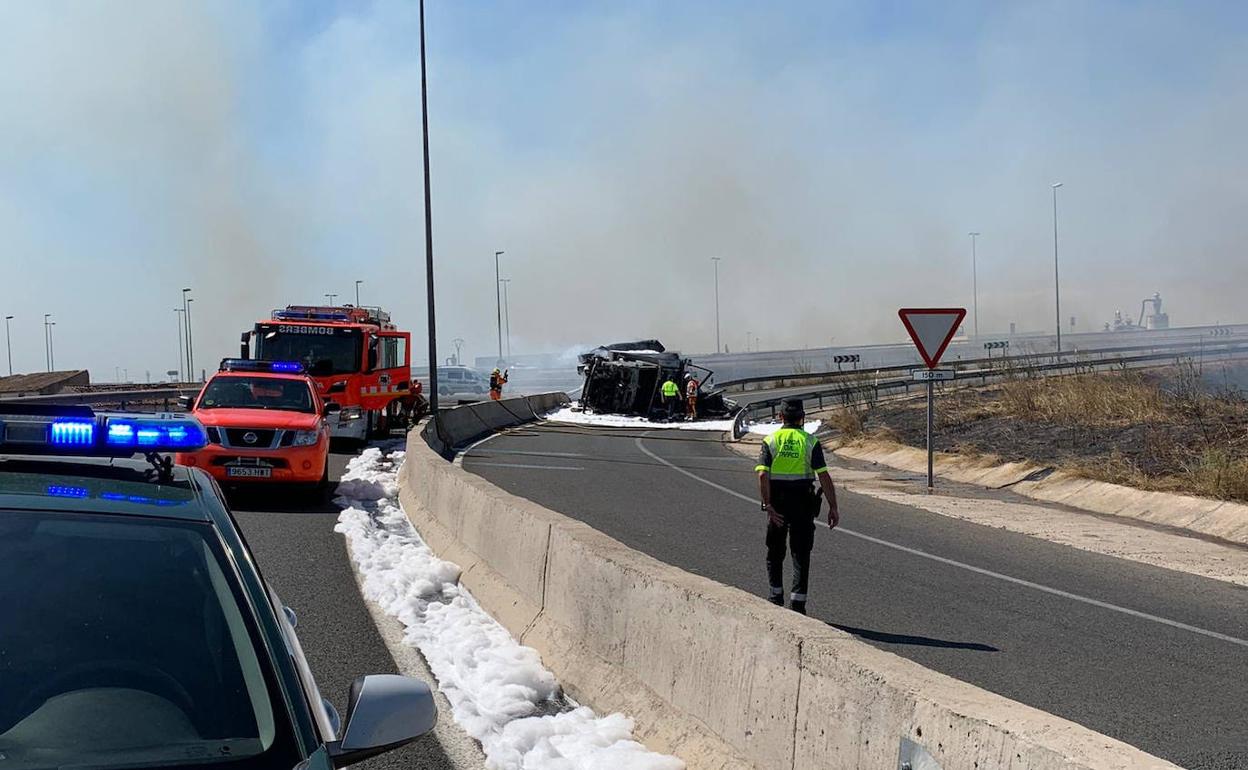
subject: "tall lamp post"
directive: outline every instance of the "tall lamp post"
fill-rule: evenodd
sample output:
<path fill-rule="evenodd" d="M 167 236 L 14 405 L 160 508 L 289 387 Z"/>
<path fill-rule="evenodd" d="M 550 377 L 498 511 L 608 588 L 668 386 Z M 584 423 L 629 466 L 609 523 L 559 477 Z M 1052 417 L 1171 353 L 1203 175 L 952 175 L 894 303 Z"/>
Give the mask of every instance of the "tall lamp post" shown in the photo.
<path fill-rule="evenodd" d="M 1054 256 L 1055 297 L 1056 319 L 1056 348 L 1059 354 L 1062 350 L 1061 334 L 1062 320 L 1060 305 L 1060 288 L 1058 254 L 1058 220 L 1057 191 L 1064 183 L 1058 182 L 1051 185 L 1053 196 Z"/>
<path fill-rule="evenodd" d="M 182 308 L 174 308 L 173 311 L 176 315 L 177 321 L 178 346 L 179 350 L 179 360 L 178 373 L 179 381 L 185 382 L 183 371 L 185 364 L 185 356 L 183 348 L 184 328 L 184 312 Z"/>
<path fill-rule="evenodd" d="M 355 291 L 356 307 L 360 307 L 360 287 L 363 282 L 362 280 L 355 280 Z"/>
<path fill-rule="evenodd" d="M 428 116 L 424 0 L 420 0 L 421 105 L 422 109 L 422 134 L 424 169 L 424 187 L 427 289 L 428 342 L 430 387 L 429 398 L 431 414 L 437 415 L 438 409 L 438 392 L 435 300 L 430 171 Z"/>
<path fill-rule="evenodd" d="M 195 298 L 187 298 L 186 303 L 185 320 L 187 336 L 188 381 L 193 382 L 198 381 L 194 366 L 191 304 Z"/>
<path fill-rule="evenodd" d="M 508 293 L 508 286 L 512 279 L 500 279 L 503 291 L 503 310 L 505 322 L 506 356 L 509 363 L 511 359 L 510 340 L 509 310 Z"/>
<path fill-rule="evenodd" d="M 186 381 L 191 381 L 192 377 L 192 367 L 190 357 L 190 319 L 189 312 L 188 295 L 191 290 L 190 288 L 182 288 L 182 310 L 183 332 L 185 339 L 185 355 Z"/>
<path fill-rule="evenodd" d="M 979 336 L 978 322 L 977 299 L 978 295 L 977 290 L 977 265 L 976 240 L 981 234 L 978 232 L 971 232 L 967 235 L 971 237 L 972 253 L 973 279 L 973 324 L 974 334 L 977 340 Z"/>
<path fill-rule="evenodd" d="M 14 317 L 13 315 L 6 315 L 5 318 L 6 342 L 6 351 L 8 362 L 8 368 L 9 376 L 13 376 L 13 371 L 11 353 L 10 322 Z"/>
<path fill-rule="evenodd" d="M 497 364 L 503 363 L 503 329 L 502 325 L 501 282 L 499 263 L 500 256 L 506 252 L 497 250 L 494 255 L 496 264 L 496 306 L 498 330 L 498 353 Z"/>
<path fill-rule="evenodd" d="M 752 335 L 752 332 L 747 330 L 746 333 L 746 352 L 750 352 L 751 348 L 750 347 Z"/>
<path fill-rule="evenodd" d="M 54 328 L 57 322 L 50 322 L 48 325 L 48 345 L 50 365 L 49 371 L 55 371 L 54 345 Z"/>
<path fill-rule="evenodd" d="M 323 296 L 326 296 L 328 304 L 331 306 L 334 304 L 334 300 L 339 295 L 335 293 L 327 293 Z"/>
<path fill-rule="evenodd" d="M 716 329 L 716 350 L 717 354 L 722 352 L 720 333 L 720 310 L 719 293 L 718 270 L 721 257 L 710 257 L 714 264 L 715 311 Z"/>
<path fill-rule="evenodd" d="M 44 313 L 45 339 L 45 358 L 46 368 L 48 372 L 52 371 L 51 341 L 50 324 L 50 313 Z"/>

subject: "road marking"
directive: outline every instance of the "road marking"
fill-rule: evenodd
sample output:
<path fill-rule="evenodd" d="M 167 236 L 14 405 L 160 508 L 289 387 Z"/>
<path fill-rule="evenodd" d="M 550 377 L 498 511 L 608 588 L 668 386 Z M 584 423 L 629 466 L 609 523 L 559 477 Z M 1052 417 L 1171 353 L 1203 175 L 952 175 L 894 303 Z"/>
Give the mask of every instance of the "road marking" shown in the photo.
<path fill-rule="evenodd" d="M 489 455 L 500 454 L 545 457 L 578 458 L 583 458 L 588 456 L 582 453 L 560 452 L 553 452 L 526 450 L 517 450 L 492 448 L 484 451 Z"/>
<path fill-rule="evenodd" d="M 568 466 L 545 465 L 509 463 L 481 461 L 474 458 L 474 467 L 481 466 L 513 468 L 525 469 L 548 470 L 575 471 L 583 471 L 584 467 Z"/>
<path fill-rule="evenodd" d="M 1150 614 L 993 571 L 881 539 L 838 526 L 834 531 L 874 543 L 879 545 L 1006 582 L 1097 607 L 1248 648 L 1248 640 Z M 756 499 L 701 477 L 653 453 L 644 446 L 640 437 L 634 440 L 638 449 L 654 460 L 699 482 L 757 506 Z M 823 521 L 815 521 L 822 526 L 827 526 Z"/>

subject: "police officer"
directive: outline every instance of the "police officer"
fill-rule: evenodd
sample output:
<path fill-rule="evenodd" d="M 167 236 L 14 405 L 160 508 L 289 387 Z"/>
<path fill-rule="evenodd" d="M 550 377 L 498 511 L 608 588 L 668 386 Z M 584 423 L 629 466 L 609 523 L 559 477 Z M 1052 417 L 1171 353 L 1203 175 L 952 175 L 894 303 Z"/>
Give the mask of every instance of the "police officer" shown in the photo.
<path fill-rule="evenodd" d="M 804 615 L 806 608 L 810 560 L 820 500 L 813 485 L 817 479 L 828 505 L 828 524 L 833 529 L 840 522 L 835 487 L 829 474 L 822 447 L 817 439 L 803 429 L 804 409 L 800 398 L 783 401 L 783 427 L 764 439 L 756 468 L 763 510 L 768 516 L 766 539 L 768 576 L 771 603 L 784 605 L 783 566 L 787 542 L 793 558 L 793 579 L 790 608 Z"/>

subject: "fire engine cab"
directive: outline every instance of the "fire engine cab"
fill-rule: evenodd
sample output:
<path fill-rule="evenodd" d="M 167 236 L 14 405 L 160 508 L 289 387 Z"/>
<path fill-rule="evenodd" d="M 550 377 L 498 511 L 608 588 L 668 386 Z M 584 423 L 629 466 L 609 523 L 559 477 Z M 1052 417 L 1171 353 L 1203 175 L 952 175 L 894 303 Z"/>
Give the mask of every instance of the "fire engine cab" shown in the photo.
<path fill-rule="evenodd" d="M 270 361 L 300 361 L 326 401 L 338 404 L 342 408 L 329 425 L 331 436 L 362 442 L 371 437 L 387 435 L 392 427 L 397 427 L 423 415 L 427 408 L 420 383 L 410 376 L 410 333 L 398 330 L 387 312 L 377 307 L 292 305 L 273 311 L 270 318 L 256 323 L 253 330 L 242 333 L 242 357 Z"/>

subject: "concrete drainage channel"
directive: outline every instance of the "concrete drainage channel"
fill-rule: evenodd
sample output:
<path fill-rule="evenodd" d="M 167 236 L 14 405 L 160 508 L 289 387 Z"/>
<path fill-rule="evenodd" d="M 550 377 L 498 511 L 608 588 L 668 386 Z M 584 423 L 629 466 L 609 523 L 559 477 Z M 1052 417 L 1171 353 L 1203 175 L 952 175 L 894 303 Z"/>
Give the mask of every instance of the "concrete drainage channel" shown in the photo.
<path fill-rule="evenodd" d="M 802 618 L 747 593 L 683 571 L 631 549 L 580 522 L 510 494 L 448 462 L 457 450 L 494 432 L 536 421 L 569 400 L 562 393 L 461 406 L 444 412 L 409 437 L 399 496 L 407 515 L 436 554 L 463 567 L 461 581 L 484 607 L 522 643 L 535 648 L 573 697 L 603 712 L 622 711 L 637 720 L 636 735 L 653 749 L 678 755 L 692 768 L 907 768 L 920 769 L 1172 768 L 1176 766 L 1083 727 L 924 668 L 808 618 Z"/>

